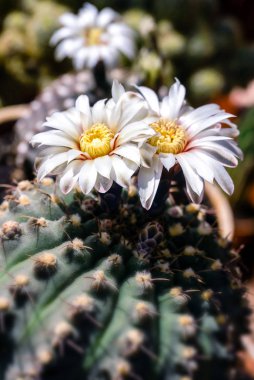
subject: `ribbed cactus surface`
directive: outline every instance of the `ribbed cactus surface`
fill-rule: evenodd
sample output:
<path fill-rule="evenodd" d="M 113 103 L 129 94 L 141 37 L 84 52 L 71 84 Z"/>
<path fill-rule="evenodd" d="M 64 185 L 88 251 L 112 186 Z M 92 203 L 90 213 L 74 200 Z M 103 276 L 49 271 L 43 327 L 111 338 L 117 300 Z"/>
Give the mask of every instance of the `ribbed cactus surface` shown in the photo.
<path fill-rule="evenodd" d="M 153 218 L 140 207 L 135 186 L 123 191 L 118 210 L 108 214 L 105 204 L 96 195 L 86 196 L 77 191 L 65 196 L 57 192 L 57 185 L 47 177 L 41 184 L 24 181 L 11 190 L 0 207 L 0 268 L 0 378 L 4 380 L 116 380 L 129 379 L 143 380 L 236 379 L 238 374 L 234 371 L 237 350 L 246 321 L 247 310 L 243 298 L 237 263 L 237 254 L 217 233 L 209 212 L 205 207 L 192 204 L 177 206 L 168 201 L 163 213 Z"/>

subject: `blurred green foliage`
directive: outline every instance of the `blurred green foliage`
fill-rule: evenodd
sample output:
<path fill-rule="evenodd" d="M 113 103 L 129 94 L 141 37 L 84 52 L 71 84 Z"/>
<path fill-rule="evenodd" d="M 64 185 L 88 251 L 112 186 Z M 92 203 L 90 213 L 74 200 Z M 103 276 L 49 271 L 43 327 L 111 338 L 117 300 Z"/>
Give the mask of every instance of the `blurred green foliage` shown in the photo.
<path fill-rule="evenodd" d="M 0 95 L 3 104 L 7 104 L 30 101 L 38 92 L 38 91 L 54 78 L 69 69 L 71 68 L 65 64 L 60 64 L 55 62 L 53 49 L 49 45 L 49 39 L 53 32 L 58 26 L 58 19 L 61 14 L 67 10 L 65 6 L 46 1 L 22 0 L 19 4 L 13 7 L 14 9 L 5 15 L 2 24 L 0 39 L 0 70 L 1 90 Z"/>
<path fill-rule="evenodd" d="M 244 152 L 246 158 L 250 157 L 254 157 L 254 108 L 250 108 L 242 117 L 240 121 L 240 127 L 241 133 L 239 137 L 239 143 Z"/>
<path fill-rule="evenodd" d="M 241 29 L 235 19 L 221 16 L 219 1 L 213 0 L 159 0 L 155 1 L 141 0 L 131 0 L 127 1 L 115 0 L 91 0 L 99 9 L 108 6 L 122 13 L 125 21 L 138 31 L 138 53 L 134 62 L 124 62 L 136 76 L 139 81 L 158 89 L 163 85 L 169 85 L 176 75 L 187 87 L 191 102 L 196 105 L 212 100 L 222 93 L 227 92 L 236 85 L 245 85 L 254 75 L 254 49 L 248 46 L 242 37 Z M 63 73 L 72 70 L 71 62 L 66 60 L 61 63 L 55 61 L 53 48 L 49 47 L 49 39 L 53 32 L 58 26 L 59 15 L 68 10 L 75 12 L 84 4 L 84 0 L 33 0 L 7 1 L 3 0 L 0 5 L 1 20 L 0 25 L 0 78 L 1 82 L 0 101 L 3 105 L 30 101 L 47 84 Z"/>

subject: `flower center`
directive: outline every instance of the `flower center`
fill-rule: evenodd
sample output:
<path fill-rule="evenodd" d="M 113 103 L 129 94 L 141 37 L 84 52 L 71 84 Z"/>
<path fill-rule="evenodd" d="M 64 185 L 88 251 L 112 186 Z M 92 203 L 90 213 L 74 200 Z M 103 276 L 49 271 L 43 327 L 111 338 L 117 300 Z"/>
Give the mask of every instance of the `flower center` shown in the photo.
<path fill-rule="evenodd" d="M 174 121 L 167 120 L 162 118 L 157 121 L 150 124 L 150 125 L 159 135 L 152 137 L 148 141 L 151 145 L 157 147 L 157 153 L 171 153 L 176 154 L 182 152 L 186 146 L 187 140 L 186 134 L 183 128 Z"/>
<path fill-rule="evenodd" d="M 103 29 L 98 27 L 94 27 L 89 29 L 85 32 L 86 44 L 90 46 L 95 45 L 99 45 L 101 42 L 101 36 L 103 32 Z"/>
<path fill-rule="evenodd" d="M 111 149 L 110 143 L 114 135 L 112 131 L 108 128 L 108 126 L 103 123 L 95 123 L 91 128 L 87 130 L 81 135 L 80 140 L 80 150 L 89 154 L 92 159 L 97 157 L 104 156 L 110 153 Z"/>

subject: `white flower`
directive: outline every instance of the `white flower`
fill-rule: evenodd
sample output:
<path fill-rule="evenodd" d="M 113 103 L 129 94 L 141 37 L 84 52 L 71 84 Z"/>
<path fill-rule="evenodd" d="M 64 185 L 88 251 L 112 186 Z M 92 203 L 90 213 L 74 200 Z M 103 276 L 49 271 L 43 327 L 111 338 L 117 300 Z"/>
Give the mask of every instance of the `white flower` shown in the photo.
<path fill-rule="evenodd" d="M 129 58 L 133 57 L 135 53 L 134 32 L 125 24 L 120 19 L 120 15 L 109 8 L 104 8 L 100 13 L 97 8 L 89 3 L 85 3 L 77 15 L 70 13 L 63 14 L 60 18 L 61 28 L 54 33 L 50 42 L 54 45 L 58 44 L 56 51 L 56 58 L 59 60 L 68 57 L 72 59 L 76 69 L 81 69 L 85 67 L 93 68 L 100 60 L 104 62 L 106 66 L 112 67 L 116 65 L 121 53 Z"/>
<path fill-rule="evenodd" d="M 163 168 L 164 166 L 168 171 L 179 163 L 185 177 L 187 192 L 191 200 L 197 203 L 201 201 L 204 190 L 204 180 L 212 183 L 216 181 L 226 193 L 231 194 L 233 190 L 233 183 L 224 166 L 235 167 L 243 154 L 231 137 L 236 134 L 237 128 L 228 118 L 234 116 L 220 109 L 216 104 L 210 104 L 194 109 L 187 105 L 185 99 L 185 87 L 177 80 L 169 90 L 168 96 L 165 96 L 160 103 L 157 96 L 151 89 L 144 87 L 139 87 L 140 92 L 147 102 L 150 110 L 150 115 L 157 119 L 149 125 L 158 133 L 142 146 L 145 151 L 149 145 L 157 148 L 150 168 L 141 167 L 138 177 L 139 193 L 143 207 L 150 208 L 156 194 Z"/>
<path fill-rule="evenodd" d="M 154 135 L 154 131 L 143 120 L 147 113 L 145 103 L 140 95 L 130 92 L 125 92 L 123 86 L 115 81 L 112 87 L 112 100 L 100 100 L 90 107 L 87 95 L 82 95 L 77 99 L 75 107 L 64 112 L 57 112 L 48 117 L 45 126 L 53 129 L 37 134 L 32 138 L 31 143 L 44 147 L 39 156 L 39 167 L 37 175 L 40 181 L 49 174 L 60 174 L 60 188 L 63 193 L 67 193 L 72 190 L 74 186 L 79 185 L 83 193 L 88 194 L 93 188 L 102 193 L 108 191 L 114 181 L 121 186 L 125 187 L 129 185 L 131 177 L 140 165 L 150 165 L 152 154 L 148 151 L 142 157 L 139 145 Z"/>

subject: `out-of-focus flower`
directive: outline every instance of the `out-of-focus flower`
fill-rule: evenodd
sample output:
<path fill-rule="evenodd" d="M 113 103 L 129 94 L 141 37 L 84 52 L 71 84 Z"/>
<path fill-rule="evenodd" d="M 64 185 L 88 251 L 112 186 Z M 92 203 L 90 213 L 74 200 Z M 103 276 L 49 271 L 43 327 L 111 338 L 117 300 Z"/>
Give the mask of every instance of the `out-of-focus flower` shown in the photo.
<path fill-rule="evenodd" d="M 225 85 L 225 81 L 224 77 L 221 72 L 216 69 L 212 67 L 208 67 L 199 70 L 193 73 L 188 80 L 190 92 L 193 98 L 199 101 L 208 101 L 216 96 L 221 93 Z"/>
<path fill-rule="evenodd" d="M 150 109 L 150 116 L 156 117 L 155 121 L 149 124 L 157 133 L 144 144 L 143 149 L 145 150 L 149 145 L 156 148 L 152 164 L 150 168 L 141 167 L 138 177 L 138 184 L 140 197 L 143 207 L 150 209 L 159 184 L 163 167 L 169 170 L 179 163 L 185 177 L 187 192 L 191 200 L 195 202 L 200 202 L 203 196 L 205 180 L 212 183 L 215 181 L 221 186 L 224 191 L 230 194 L 233 192 L 233 183 L 224 166 L 235 167 L 238 163 L 238 159 L 243 155 L 233 139 L 225 135 L 224 129 L 236 128 L 235 125 L 228 120 L 232 115 L 227 113 L 215 104 L 210 104 L 194 109 L 187 105 L 185 99 L 185 87 L 177 80 L 169 90 L 168 96 L 165 96 L 160 103 L 156 94 L 151 89 L 144 87 L 139 87 L 139 90 L 146 100 Z M 221 123 L 226 123 L 229 128 L 221 128 Z"/>
<path fill-rule="evenodd" d="M 246 108 L 254 106 L 254 80 L 252 80 L 248 85 L 246 89 L 241 88 L 237 87 L 232 90 L 229 96 L 230 101 L 236 106 L 240 108 Z"/>
<path fill-rule="evenodd" d="M 85 67 L 93 68 L 100 60 L 104 62 L 106 66 L 111 67 L 115 66 L 119 59 L 121 53 L 131 59 L 135 55 L 134 31 L 121 21 L 119 14 L 109 8 L 105 8 L 99 12 L 96 7 L 89 3 L 85 3 L 77 15 L 70 13 L 63 14 L 60 18 L 61 28 L 54 33 L 51 39 L 51 44 L 54 45 L 58 44 L 56 51 L 56 58 L 60 60 L 66 57 L 71 58 L 76 69 L 81 69 Z"/>
<path fill-rule="evenodd" d="M 128 25 L 139 33 L 142 37 L 146 38 L 150 38 L 150 34 L 156 31 L 156 23 L 152 15 L 148 14 L 144 10 L 136 8 L 132 8 L 124 13 L 124 20 Z"/>
<path fill-rule="evenodd" d="M 100 100 L 91 107 L 87 95 L 82 95 L 77 99 L 75 107 L 64 112 L 57 112 L 48 117 L 45 125 L 52 129 L 35 135 L 30 142 L 34 145 L 43 146 L 39 159 L 38 179 L 41 180 L 49 174 L 58 174 L 60 179 L 59 185 L 62 192 L 67 193 L 78 184 L 83 192 L 87 194 L 94 188 L 98 191 L 103 193 L 109 190 L 114 181 L 121 186 L 125 187 L 129 185 L 131 177 L 140 165 L 150 165 L 153 147 L 144 153 L 138 146 L 155 134 L 154 130 L 143 120 L 147 113 L 145 103 L 140 95 L 125 91 L 122 85 L 115 81 L 112 87 L 112 98 L 108 100 Z"/>

